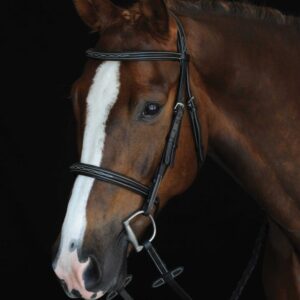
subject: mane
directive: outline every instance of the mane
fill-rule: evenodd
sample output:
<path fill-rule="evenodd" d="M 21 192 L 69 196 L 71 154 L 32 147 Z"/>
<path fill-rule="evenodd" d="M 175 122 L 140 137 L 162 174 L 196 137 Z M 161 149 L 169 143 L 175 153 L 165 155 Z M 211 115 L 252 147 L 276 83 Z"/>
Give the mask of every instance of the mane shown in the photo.
<path fill-rule="evenodd" d="M 248 19 L 258 20 L 267 22 L 279 25 L 295 25 L 299 30 L 300 26 L 300 18 L 295 17 L 286 15 L 279 11 L 279 10 L 267 7 L 258 6 L 244 2 L 238 2 L 236 1 L 232 2 L 221 0 L 202 0 L 198 1 L 192 0 L 172 0 L 168 1 L 171 9 L 178 13 L 182 15 L 186 15 L 195 18 L 201 14 L 207 13 L 216 15 L 233 16 Z"/>

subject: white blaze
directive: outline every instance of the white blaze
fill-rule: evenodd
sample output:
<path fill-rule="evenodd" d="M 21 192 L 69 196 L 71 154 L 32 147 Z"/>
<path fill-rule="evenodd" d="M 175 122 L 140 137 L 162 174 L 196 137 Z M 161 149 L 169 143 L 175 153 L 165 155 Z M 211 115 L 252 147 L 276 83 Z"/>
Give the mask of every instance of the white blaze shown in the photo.
<path fill-rule="evenodd" d="M 107 119 L 108 119 L 110 112 L 118 97 L 120 86 L 120 62 L 104 62 L 99 66 L 97 70 L 87 98 L 87 107 L 86 124 L 84 134 L 81 161 L 83 163 L 100 166 L 102 161 L 106 132 L 105 133 Z M 86 208 L 89 195 L 95 179 L 78 175 L 74 185 L 63 225 L 58 258 L 55 270 L 58 276 L 68 284 L 68 277 L 72 277 L 72 273 L 77 273 L 78 269 L 78 261 L 74 262 L 74 256 L 70 252 L 70 246 L 73 241 L 80 245 L 84 236 L 87 222 L 86 217 Z M 69 290 L 73 288 L 80 291 L 83 287 L 71 286 Z M 74 285 L 73 283 L 69 282 L 69 285 Z"/>

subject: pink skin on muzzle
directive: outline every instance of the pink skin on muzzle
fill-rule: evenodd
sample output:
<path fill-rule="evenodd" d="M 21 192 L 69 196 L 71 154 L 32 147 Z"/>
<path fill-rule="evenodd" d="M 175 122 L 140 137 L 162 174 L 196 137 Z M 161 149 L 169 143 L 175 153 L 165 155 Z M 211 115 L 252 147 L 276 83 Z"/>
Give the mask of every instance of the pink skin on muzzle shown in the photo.
<path fill-rule="evenodd" d="M 82 298 L 87 299 L 91 299 L 93 296 L 93 299 L 97 299 L 103 296 L 104 292 L 100 291 L 96 293 L 88 291 L 86 290 L 83 278 L 85 270 L 89 264 L 90 260 L 89 258 L 84 264 L 79 261 L 77 251 L 74 251 L 60 257 L 54 270 L 54 271 L 59 279 L 64 281 L 67 286 L 69 293 L 73 290 L 77 290 L 81 294 Z M 94 295 L 96 294 L 96 298 Z"/>

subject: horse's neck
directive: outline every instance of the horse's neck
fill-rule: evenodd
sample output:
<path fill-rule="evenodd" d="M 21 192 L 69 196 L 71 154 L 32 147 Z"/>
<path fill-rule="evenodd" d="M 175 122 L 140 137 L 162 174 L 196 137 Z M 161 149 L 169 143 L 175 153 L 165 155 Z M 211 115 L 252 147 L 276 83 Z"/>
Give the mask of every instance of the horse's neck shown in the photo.
<path fill-rule="evenodd" d="M 223 164 L 261 204 L 276 221 L 291 230 L 300 230 L 300 137 L 298 131 L 300 127 L 300 103 L 298 97 L 300 82 L 300 61 L 298 57 L 300 46 L 298 39 L 291 43 L 294 32 L 284 28 L 247 20 L 243 22 L 235 18 L 230 19 L 218 17 L 214 20 L 204 20 L 190 23 L 188 36 L 198 40 L 190 43 L 191 51 L 193 58 L 194 71 L 193 76 L 197 72 L 202 84 L 200 94 L 205 90 L 206 97 L 200 97 L 200 106 L 207 115 L 205 119 L 207 123 L 208 151 L 217 157 Z"/>

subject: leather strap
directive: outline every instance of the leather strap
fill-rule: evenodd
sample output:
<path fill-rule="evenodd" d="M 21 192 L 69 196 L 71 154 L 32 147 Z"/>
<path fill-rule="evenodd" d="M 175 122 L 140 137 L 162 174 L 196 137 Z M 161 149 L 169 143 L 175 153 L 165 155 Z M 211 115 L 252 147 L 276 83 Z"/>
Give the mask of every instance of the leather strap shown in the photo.
<path fill-rule="evenodd" d="M 202 144 L 202 140 L 201 129 L 198 114 L 193 95 L 188 101 L 187 105 L 191 123 L 192 128 L 194 135 L 195 148 L 197 155 L 198 162 L 199 168 L 200 168 L 204 161 L 205 160 L 204 151 Z"/>
<path fill-rule="evenodd" d="M 99 52 L 93 49 L 90 49 L 86 51 L 87 58 L 88 57 L 92 59 L 112 61 L 180 61 L 184 58 L 181 53 L 173 52 L 164 52 L 160 51 L 146 52 L 132 51 L 134 52 L 110 52 L 112 53 L 104 52 Z"/>
<path fill-rule="evenodd" d="M 175 157 L 176 150 L 178 142 L 178 138 L 180 133 L 182 118 L 183 120 L 184 108 L 185 108 L 183 104 L 179 103 L 178 104 L 176 108 L 175 106 L 175 112 L 171 128 L 167 142 L 165 151 L 164 156 L 164 162 L 167 166 L 171 166 L 173 164 Z"/>
<path fill-rule="evenodd" d="M 132 191 L 145 197 L 149 196 L 149 188 L 146 186 L 128 177 L 115 172 L 98 167 L 92 165 L 81 163 L 74 163 L 70 168 L 71 172 L 82 175 L 94 178 L 98 180 L 117 185 L 124 188 Z"/>
<path fill-rule="evenodd" d="M 153 208 L 155 201 L 157 198 L 158 191 L 162 180 L 167 170 L 174 162 L 181 125 L 182 120 L 184 112 L 184 104 L 178 102 L 174 110 L 174 115 L 170 131 L 167 140 L 163 154 L 163 156 L 155 176 L 152 183 L 152 187 L 150 188 L 150 192 L 144 204 L 143 209 L 146 215 L 150 214 Z"/>
<path fill-rule="evenodd" d="M 119 295 L 125 300 L 133 300 L 133 299 L 128 293 L 125 289 L 126 288 L 122 289 L 119 291 Z"/>
<path fill-rule="evenodd" d="M 182 24 L 178 18 L 175 14 L 171 12 L 172 16 L 173 16 L 177 23 L 178 31 L 178 46 L 185 54 L 185 60 L 183 60 L 183 65 L 181 68 L 185 69 L 183 71 L 185 77 L 184 79 L 186 88 L 187 100 L 188 98 L 187 105 L 189 114 L 194 138 L 195 148 L 197 156 L 199 169 L 203 163 L 205 159 L 204 151 L 202 143 L 201 127 L 197 109 L 197 107 L 195 103 L 195 99 L 192 95 L 191 91 L 189 77 L 190 79 L 189 72 L 189 67 L 188 63 L 189 57 L 187 53 L 186 37 L 184 29 Z"/>
<path fill-rule="evenodd" d="M 176 281 L 175 278 L 181 274 L 183 270 L 183 268 L 181 267 L 171 271 L 168 270 L 165 264 L 162 260 L 153 246 L 151 242 L 147 241 L 143 244 L 147 252 L 154 263 L 156 267 L 160 273 L 162 277 L 157 280 L 153 283 L 152 287 L 156 288 L 165 284 L 168 284 L 179 297 L 184 300 L 193 300 Z"/>

